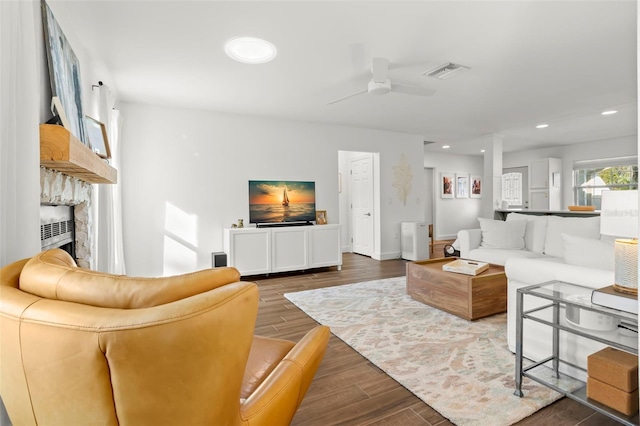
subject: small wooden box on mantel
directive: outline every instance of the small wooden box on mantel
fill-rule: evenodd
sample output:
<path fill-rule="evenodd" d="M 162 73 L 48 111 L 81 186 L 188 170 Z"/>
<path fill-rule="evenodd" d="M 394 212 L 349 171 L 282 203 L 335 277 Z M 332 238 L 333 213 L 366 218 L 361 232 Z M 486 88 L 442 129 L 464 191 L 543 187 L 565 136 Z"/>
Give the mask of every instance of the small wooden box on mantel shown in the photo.
<path fill-rule="evenodd" d="M 108 164 L 67 130 L 62 125 L 40 124 L 40 165 L 67 174 L 89 183 L 117 184 L 117 170 Z"/>

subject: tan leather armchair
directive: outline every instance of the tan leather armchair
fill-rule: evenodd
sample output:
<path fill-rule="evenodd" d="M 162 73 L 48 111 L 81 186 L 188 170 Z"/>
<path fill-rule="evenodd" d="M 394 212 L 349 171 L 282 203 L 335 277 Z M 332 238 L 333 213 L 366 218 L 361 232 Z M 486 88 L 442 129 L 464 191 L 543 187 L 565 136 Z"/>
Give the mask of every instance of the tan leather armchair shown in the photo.
<path fill-rule="evenodd" d="M 320 325 L 312 330 L 297 343 L 253 335 L 258 306 L 258 288 L 254 283 L 242 282 L 235 268 L 216 268 L 169 278 L 137 278 L 105 274 L 79 268 L 65 251 L 54 249 L 6 266 L 0 270 L 0 394 L 14 425 L 87 425 L 91 424 L 168 425 L 288 425 L 301 402 L 324 355 L 329 337 L 329 328 Z"/>

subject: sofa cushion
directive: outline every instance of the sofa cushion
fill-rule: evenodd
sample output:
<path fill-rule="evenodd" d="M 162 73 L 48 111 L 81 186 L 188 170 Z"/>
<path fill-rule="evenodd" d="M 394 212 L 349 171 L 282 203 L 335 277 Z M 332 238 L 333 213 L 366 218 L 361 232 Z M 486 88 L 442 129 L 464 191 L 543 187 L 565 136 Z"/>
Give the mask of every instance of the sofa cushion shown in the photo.
<path fill-rule="evenodd" d="M 485 262 L 497 265 L 505 265 L 506 261 L 511 258 L 538 258 L 545 257 L 545 255 L 538 253 L 526 250 L 501 249 L 481 248 L 470 250 L 468 258 L 476 261 Z"/>
<path fill-rule="evenodd" d="M 527 224 L 525 230 L 524 240 L 526 249 L 541 254 L 544 252 L 544 247 L 548 220 L 548 216 L 540 216 L 517 213 L 509 213 L 507 216 L 506 221 L 520 220 L 526 220 Z"/>
<path fill-rule="evenodd" d="M 569 235 L 587 238 L 597 239 L 600 235 L 600 217 L 591 217 L 587 218 L 573 217 L 548 216 L 548 221 L 544 249 L 544 254 L 557 257 L 563 258 L 565 253 L 564 242 L 562 235 L 563 233 Z"/>
<path fill-rule="evenodd" d="M 562 233 L 565 246 L 565 262 L 572 265 L 603 269 L 611 271 L 615 271 L 614 242 L 611 240 L 606 240 L 578 237 Z"/>
<path fill-rule="evenodd" d="M 506 249 L 525 249 L 524 236 L 527 221 L 523 220 L 509 221 L 510 222 L 482 218 L 478 218 L 480 225 L 482 234 L 482 238 L 480 246 L 485 248 Z"/>

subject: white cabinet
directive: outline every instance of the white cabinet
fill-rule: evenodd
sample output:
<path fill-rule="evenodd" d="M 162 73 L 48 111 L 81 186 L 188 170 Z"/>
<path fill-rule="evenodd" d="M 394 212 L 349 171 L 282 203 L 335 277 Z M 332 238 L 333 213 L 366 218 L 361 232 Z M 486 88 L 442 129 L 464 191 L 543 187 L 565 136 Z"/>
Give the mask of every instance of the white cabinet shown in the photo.
<path fill-rule="evenodd" d="M 227 255 L 229 265 L 237 268 L 243 276 L 269 273 L 290 271 L 329 266 L 336 266 L 341 269 L 342 260 L 340 230 L 340 225 L 320 225 L 316 226 L 300 226 L 265 228 L 236 228 L 224 230 L 224 250 Z"/>
<path fill-rule="evenodd" d="M 309 232 L 302 226 L 293 227 L 273 228 L 271 232 L 271 272 L 281 272 L 295 270 L 303 270 L 308 268 L 308 248 Z"/>
<path fill-rule="evenodd" d="M 561 183 L 562 160 L 557 158 L 549 158 L 531 161 L 528 168 L 529 192 L 529 208 L 532 210 L 562 210 Z"/>
<path fill-rule="evenodd" d="M 312 268 L 338 265 L 339 270 L 342 263 L 342 257 L 340 231 L 340 225 L 325 225 L 319 226 L 308 227 L 310 236 L 309 241 L 309 267 Z"/>
<path fill-rule="evenodd" d="M 252 228 L 242 228 L 240 229 L 225 229 L 224 250 L 227 255 L 228 265 L 236 267 L 244 275 L 249 275 L 264 274 L 270 272 L 271 268 L 271 256 L 270 233 L 268 229 Z"/>

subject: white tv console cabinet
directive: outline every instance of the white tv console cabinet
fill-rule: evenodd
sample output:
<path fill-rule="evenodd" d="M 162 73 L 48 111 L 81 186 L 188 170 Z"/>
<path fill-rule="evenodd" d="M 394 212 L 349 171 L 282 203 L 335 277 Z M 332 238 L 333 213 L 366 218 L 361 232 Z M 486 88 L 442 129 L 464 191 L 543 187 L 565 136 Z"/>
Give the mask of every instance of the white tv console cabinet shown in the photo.
<path fill-rule="evenodd" d="M 320 267 L 336 266 L 341 270 L 342 259 L 340 229 L 340 225 L 315 225 L 311 226 L 229 228 L 224 230 L 224 250 L 227 256 L 228 265 L 237 268 L 242 276 L 301 270 Z"/>

